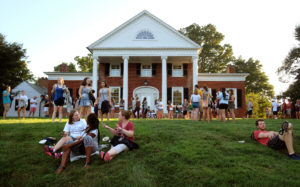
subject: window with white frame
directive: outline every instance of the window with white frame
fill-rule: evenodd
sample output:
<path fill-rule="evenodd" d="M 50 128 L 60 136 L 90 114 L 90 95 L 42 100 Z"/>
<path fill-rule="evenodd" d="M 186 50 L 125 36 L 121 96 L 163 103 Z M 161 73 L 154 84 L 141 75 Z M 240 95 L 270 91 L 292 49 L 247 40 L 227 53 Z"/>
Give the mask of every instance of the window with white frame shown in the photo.
<path fill-rule="evenodd" d="M 177 105 L 182 105 L 183 101 L 183 87 L 172 87 L 172 102 L 174 106 Z"/>
<path fill-rule="evenodd" d="M 173 65 L 172 74 L 173 77 L 182 77 L 183 75 L 183 68 L 181 64 L 179 65 L 175 65 L 177 64 Z"/>
<path fill-rule="evenodd" d="M 109 87 L 111 91 L 111 98 L 114 99 L 114 104 L 118 106 L 120 101 L 120 87 Z"/>
<path fill-rule="evenodd" d="M 235 108 L 237 108 L 237 88 L 226 88 L 226 91 L 229 95 L 229 90 L 232 89 L 234 93 L 235 101 L 234 100 Z"/>
<path fill-rule="evenodd" d="M 149 64 L 142 64 L 141 75 L 143 77 L 151 77 L 152 76 L 152 72 L 151 65 Z"/>
<path fill-rule="evenodd" d="M 110 72 L 110 76 L 115 77 L 119 77 L 120 75 L 121 70 L 120 69 L 120 64 L 111 64 Z"/>

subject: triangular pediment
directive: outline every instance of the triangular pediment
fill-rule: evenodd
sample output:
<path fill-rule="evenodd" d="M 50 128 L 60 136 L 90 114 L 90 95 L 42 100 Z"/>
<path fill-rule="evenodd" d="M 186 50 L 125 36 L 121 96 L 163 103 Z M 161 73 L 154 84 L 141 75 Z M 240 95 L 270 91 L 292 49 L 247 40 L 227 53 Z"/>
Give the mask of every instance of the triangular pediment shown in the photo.
<path fill-rule="evenodd" d="M 87 48 L 92 51 L 99 49 L 110 49 L 143 48 L 147 49 L 151 48 L 156 49 L 161 49 L 165 48 L 170 49 L 198 49 L 202 47 L 199 45 L 180 33 L 176 30 L 147 11 L 145 10 L 140 13 L 129 20 L 95 42 Z"/>

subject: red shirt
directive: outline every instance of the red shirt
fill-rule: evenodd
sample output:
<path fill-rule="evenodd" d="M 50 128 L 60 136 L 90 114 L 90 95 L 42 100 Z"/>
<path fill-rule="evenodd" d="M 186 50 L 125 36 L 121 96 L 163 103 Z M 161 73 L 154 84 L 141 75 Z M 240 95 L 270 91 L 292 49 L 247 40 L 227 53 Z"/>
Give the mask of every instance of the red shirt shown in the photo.
<path fill-rule="evenodd" d="M 287 108 L 287 106 L 285 102 L 283 104 L 282 110 L 286 110 Z"/>
<path fill-rule="evenodd" d="M 287 107 L 287 109 L 291 109 L 292 107 L 292 102 L 288 102 Z"/>
<path fill-rule="evenodd" d="M 261 130 L 257 130 L 255 131 L 254 132 L 254 138 L 260 143 L 264 145 L 267 145 L 269 140 L 271 139 L 269 137 L 265 138 L 258 138 L 259 134 L 262 133 L 267 133 L 270 131 Z"/>
<path fill-rule="evenodd" d="M 125 127 L 124 129 L 130 131 L 134 131 L 134 124 L 133 123 L 129 121 Z M 124 134 L 123 133 L 124 136 L 123 137 L 130 140 L 134 142 L 134 137 L 128 137 Z M 122 128 L 122 122 L 120 122 L 116 125 L 121 128 Z M 121 137 L 123 135 L 120 133 L 116 134 Z M 117 130 L 117 129 L 118 128 L 114 129 Z"/>

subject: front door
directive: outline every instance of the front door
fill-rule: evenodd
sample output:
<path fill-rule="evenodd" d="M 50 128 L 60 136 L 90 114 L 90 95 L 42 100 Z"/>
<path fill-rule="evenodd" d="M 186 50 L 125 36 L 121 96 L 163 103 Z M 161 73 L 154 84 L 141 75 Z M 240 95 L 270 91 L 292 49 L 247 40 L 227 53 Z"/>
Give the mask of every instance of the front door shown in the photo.
<path fill-rule="evenodd" d="M 155 103 L 158 99 L 159 95 L 159 90 L 153 87 L 147 86 L 143 86 L 135 89 L 133 93 L 134 98 L 138 97 L 141 103 L 141 105 L 144 98 L 148 99 L 147 100 L 148 105 L 150 108 L 150 110 L 154 110 L 155 108 Z"/>

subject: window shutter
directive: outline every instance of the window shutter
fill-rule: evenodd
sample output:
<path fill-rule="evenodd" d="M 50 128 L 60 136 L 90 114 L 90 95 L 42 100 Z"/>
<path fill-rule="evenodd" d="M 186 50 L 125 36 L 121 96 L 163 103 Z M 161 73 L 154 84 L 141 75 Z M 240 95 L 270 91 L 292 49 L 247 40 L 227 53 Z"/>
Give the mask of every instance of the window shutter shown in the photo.
<path fill-rule="evenodd" d="M 190 100 L 189 99 L 189 88 L 184 88 L 184 99 Z"/>
<path fill-rule="evenodd" d="M 142 64 L 138 63 L 136 65 L 136 76 L 140 76 L 141 74 L 141 65 Z"/>
<path fill-rule="evenodd" d="M 167 88 L 167 102 L 170 101 L 172 102 L 172 88 Z"/>
<path fill-rule="evenodd" d="M 79 98 L 79 88 L 77 88 L 76 91 L 76 98 Z M 97 93 L 97 90 L 94 91 Z"/>
<path fill-rule="evenodd" d="M 212 89 L 212 96 L 213 102 L 215 100 L 217 96 L 216 95 L 216 89 Z"/>
<path fill-rule="evenodd" d="M 188 70 L 187 72 L 188 66 L 188 64 L 183 64 L 183 75 L 186 76 L 187 76 Z"/>
<path fill-rule="evenodd" d="M 70 93 L 70 95 L 73 101 L 73 89 L 72 88 L 68 88 L 68 89 Z"/>
<path fill-rule="evenodd" d="M 122 62 L 120 66 L 122 67 L 120 67 L 121 71 L 120 69 L 121 73 L 121 76 L 123 76 L 123 67 L 124 69 L 123 64 Z"/>
<path fill-rule="evenodd" d="M 172 76 L 172 64 L 171 63 L 167 63 L 167 74 L 168 76 Z"/>
<path fill-rule="evenodd" d="M 152 64 L 152 76 L 156 76 L 156 74 L 157 64 Z"/>
<path fill-rule="evenodd" d="M 105 76 L 109 76 L 110 63 L 109 65 L 109 63 L 105 63 Z"/>
<path fill-rule="evenodd" d="M 240 108 L 242 107 L 242 89 L 237 89 L 237 107 Z"/>
<path fill-rule="evenodd" d="M 121 91 L 120 96 L 120 101 L 123 97 L 123 87 L 121 87 L 120 93 Z"/>

